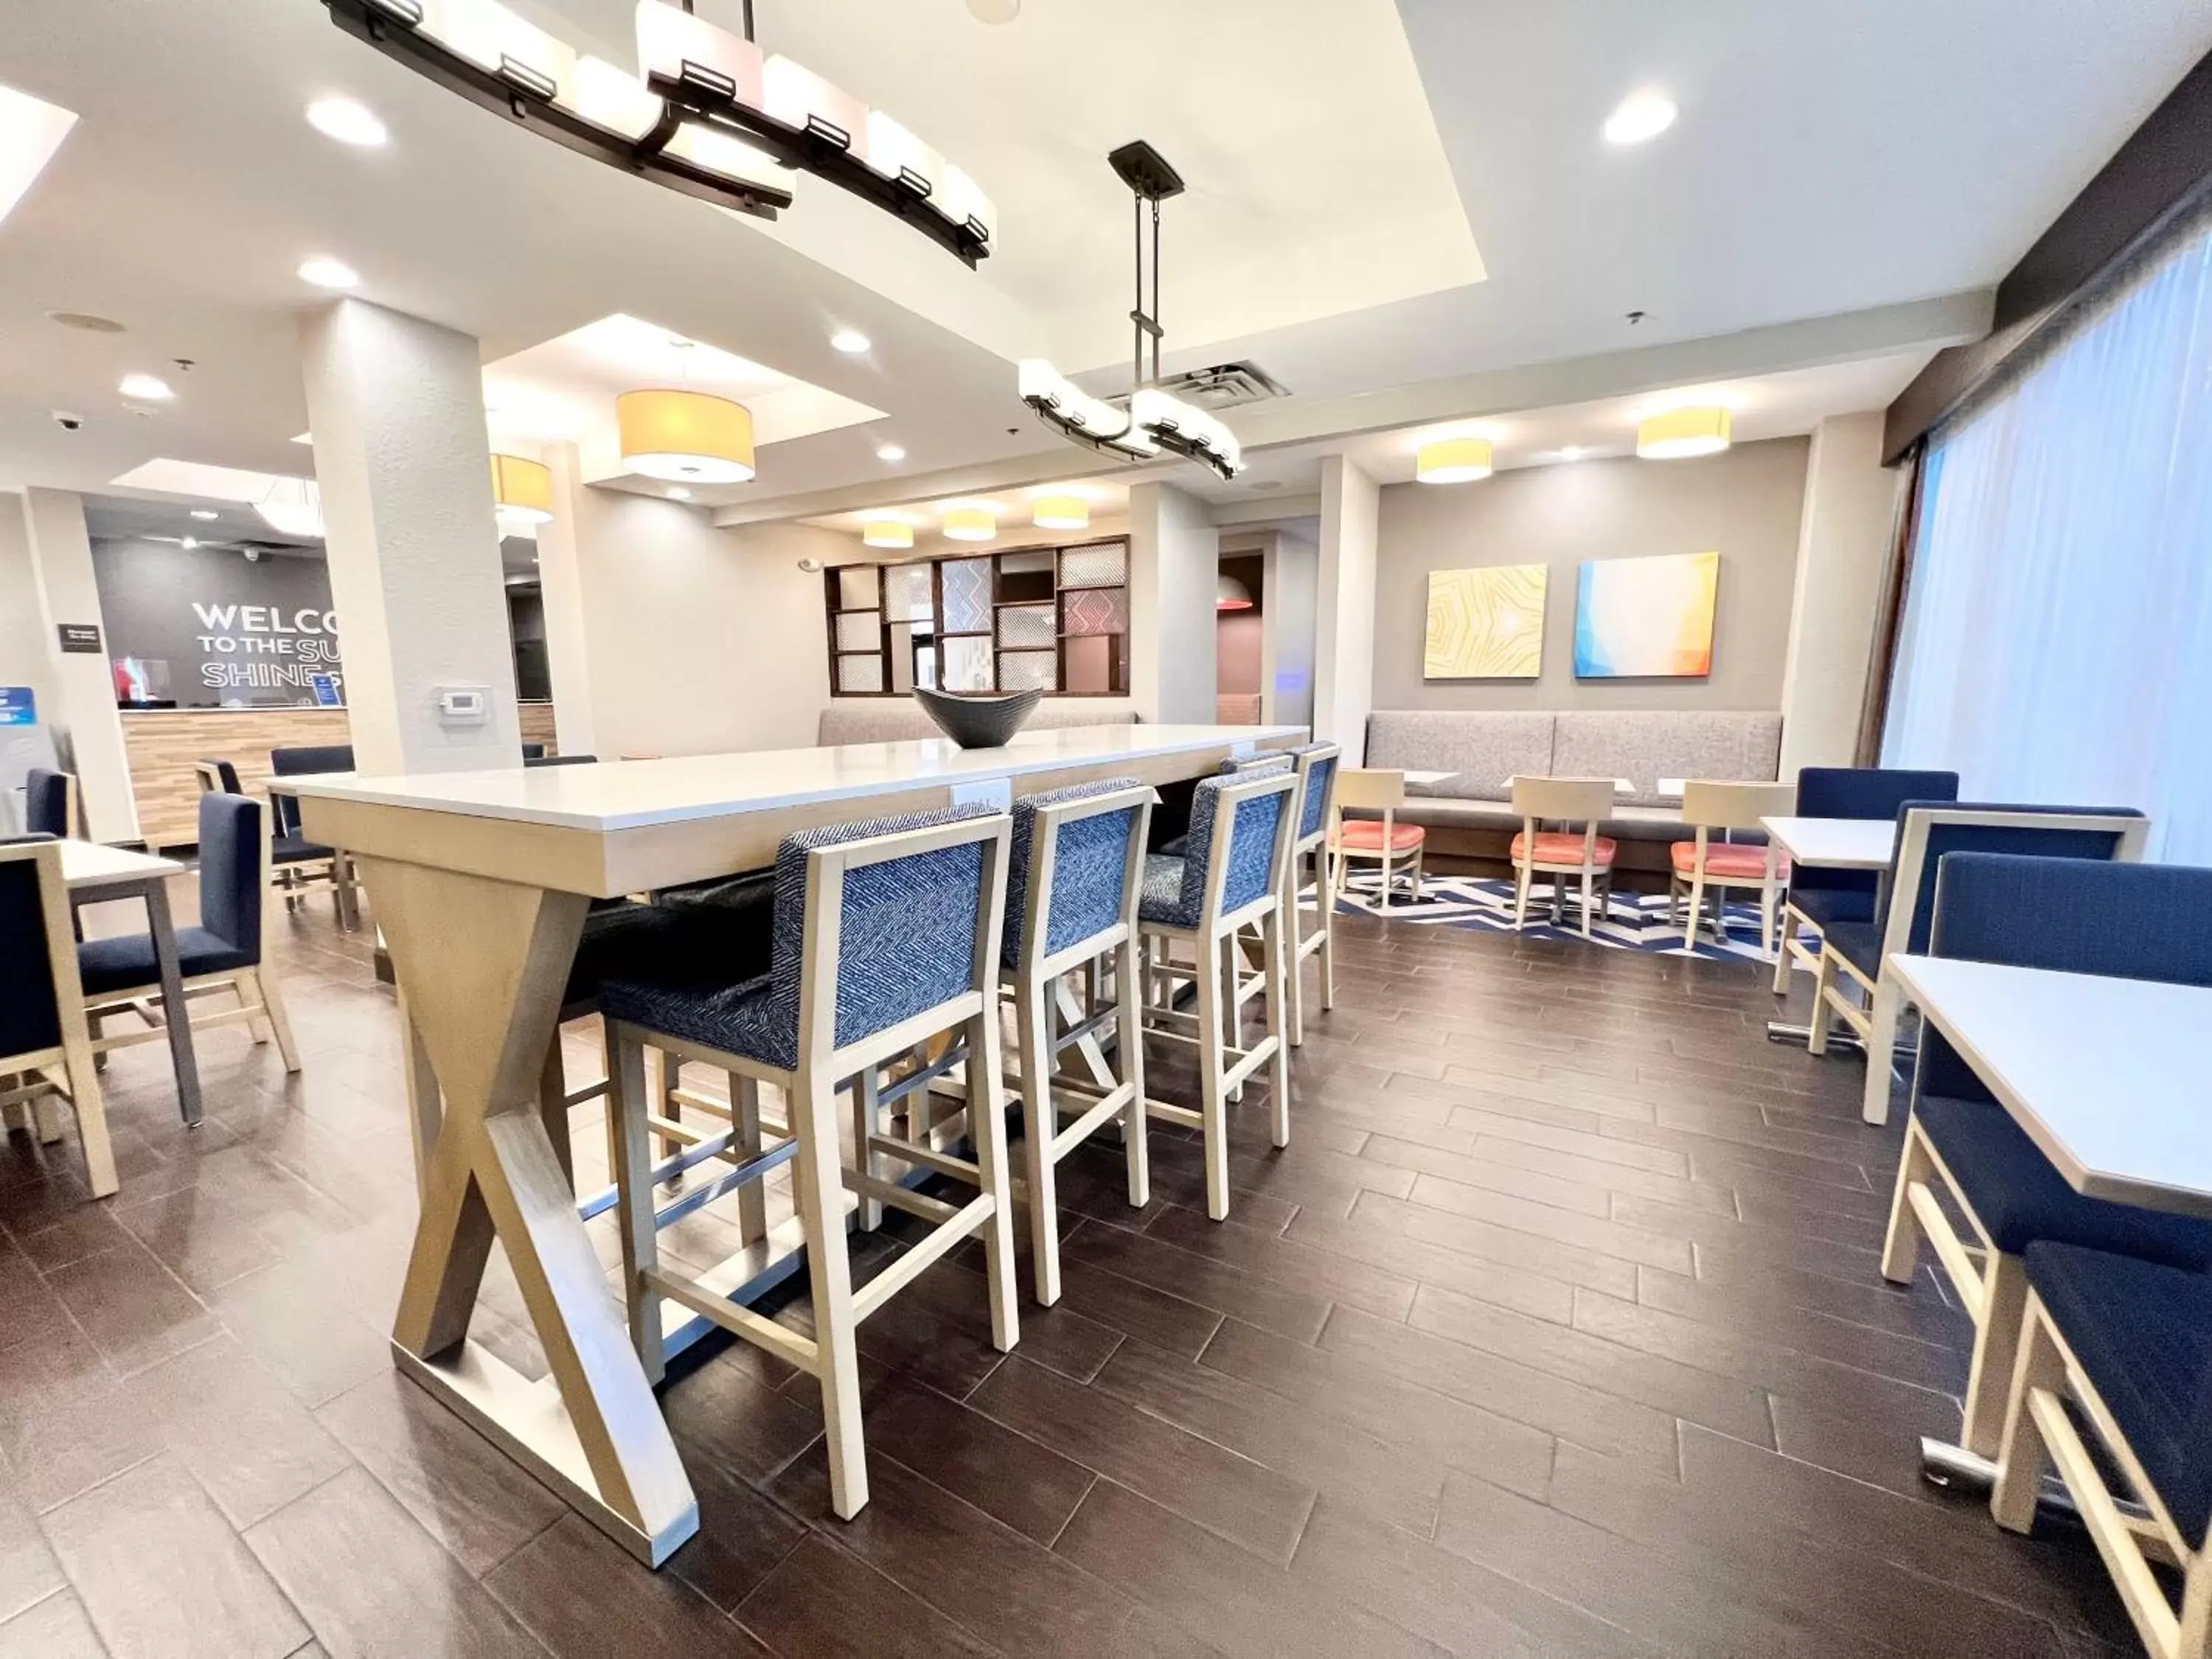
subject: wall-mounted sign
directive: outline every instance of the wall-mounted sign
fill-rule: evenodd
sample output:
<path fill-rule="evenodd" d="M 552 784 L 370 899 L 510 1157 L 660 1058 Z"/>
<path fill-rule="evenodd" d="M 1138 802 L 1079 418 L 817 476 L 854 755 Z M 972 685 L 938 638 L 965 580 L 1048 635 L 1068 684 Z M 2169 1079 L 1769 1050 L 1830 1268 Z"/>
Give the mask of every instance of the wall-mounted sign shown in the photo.
<path fill-rule="evenodd" d="M 343 706 L 337 676 L 325 673 L 314 675 L 312 680 L 312 685 L 317 706 L 324 708 L 337 708 Z"/>
<path fill-rule="evenodd" d="M 59 624 L 58 628 L 59 649 L 63 653 L 102 654 L 103 647 L 101 633 L 98 625 Z"/>
<path fill-rule="evenodd" d="M 0 686 L 0 726 L 30 726 L 38 724 L 33 688 Z"/>
<path fill-rule="evenodd" d="M 94 560 L 112 657 L 143 666 L 155 698 L 173 698 L 180 706 L 312 706 L 316 676 L 343 678 L 325 564 L 319 559 L 279 555 L 250 562 L 232 550 L 117 540 L 94 542 Z"/>

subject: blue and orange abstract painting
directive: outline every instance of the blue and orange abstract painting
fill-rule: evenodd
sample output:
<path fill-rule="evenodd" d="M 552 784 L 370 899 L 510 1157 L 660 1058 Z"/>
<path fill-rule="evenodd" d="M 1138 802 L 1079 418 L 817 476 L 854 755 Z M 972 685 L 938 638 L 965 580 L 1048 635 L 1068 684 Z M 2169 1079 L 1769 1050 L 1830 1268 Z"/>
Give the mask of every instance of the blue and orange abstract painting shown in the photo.
<path fill-rule="evenodd" d="M 1574 673 L 1582 678 L 1706 677 L 1711 672 L 1720 556 L 1717 551 L 1697 554 L 1587 562 L 1580 565 L 1574 639 Z"/>

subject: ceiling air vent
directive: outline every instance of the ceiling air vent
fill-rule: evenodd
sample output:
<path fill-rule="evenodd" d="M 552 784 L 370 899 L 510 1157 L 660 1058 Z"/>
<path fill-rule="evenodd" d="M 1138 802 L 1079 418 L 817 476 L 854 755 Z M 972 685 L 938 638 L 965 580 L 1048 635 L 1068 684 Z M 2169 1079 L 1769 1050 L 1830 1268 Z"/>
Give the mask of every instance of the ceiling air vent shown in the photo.
<path fill-rule="evenodd" d="M 1167 376 L 1158 383 L 1162 390 L 1208 411 L 1230 409 L 1289 395 L 1287 389 L 1252 362 L 1241 361 Z"/>

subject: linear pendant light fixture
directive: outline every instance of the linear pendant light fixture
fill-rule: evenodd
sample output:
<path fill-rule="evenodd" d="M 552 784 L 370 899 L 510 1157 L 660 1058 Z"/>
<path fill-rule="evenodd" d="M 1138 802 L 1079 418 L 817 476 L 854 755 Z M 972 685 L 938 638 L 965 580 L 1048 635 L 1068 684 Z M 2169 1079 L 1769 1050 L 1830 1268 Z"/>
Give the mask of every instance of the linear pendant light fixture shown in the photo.
<path fill-rule="evenodd" d="M 690 1 L 640 0 L 635 14 L 640 70 L 636 74 L 573 47 L 495 0 L 322 0 L 336 25 L 430 80 L 559 144 L 659 184 L 751 216 L 771 220 L 791 205 L 796 174 L 809 173 L 886 210 L 973 267 L 989 254 L 997 210 L 973 179 L 890 117 L 783 56 L 765 54 L 753 39 L 751 0 L 744 4 L 744 33 L 732 33 L 692 15 Z"/>
<path fill-rule="evenodd" d="M 1114 150 L 1107 160 L 1132 193 L 1135 213 L 1136 304 L 1130 316 L 1135 330 L 1132 393 L 1127 410 L 1083 392 L 1043 359 L 1025 359 L 1018 365 L 1018 395 L 1043 421 L 1072 441 L 1126 461 L 1155 459 L 1163 449 L 1204 465 L 1227 480 L 1243 470 L 1241 447 L 1228 427 L 1210 413 L 1159 388 L 1159 352 L 1164 330 L 1159 320 L 1160 202 L 1184 191 L 1181 176 L 1152 145 L 1140 140 Z M 1149 204 L 1152 307 L 1146 305 L 1146 224 Z M 1146 343 L 1151 343 L 1150 374 L 1146 373 Z"/>

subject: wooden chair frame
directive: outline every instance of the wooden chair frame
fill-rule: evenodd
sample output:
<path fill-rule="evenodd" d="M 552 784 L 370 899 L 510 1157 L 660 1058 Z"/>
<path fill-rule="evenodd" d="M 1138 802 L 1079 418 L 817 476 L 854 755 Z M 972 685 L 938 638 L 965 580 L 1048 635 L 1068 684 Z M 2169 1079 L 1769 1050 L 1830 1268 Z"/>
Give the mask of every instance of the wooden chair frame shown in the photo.
<path fill-rule="evenodd" d="M 1880 963 L 1907 949 L 1911 938 L 1931 830 L 1939 823 L 1986 827 L 2116 832 L 2119 837 L 2114 861 L 2139 862 L 2149 829 L 2148 819 L 2109 815 L 1994 811 L 1966 805 L 1912 808 L 1906 814 L 1890 880 L 1891 902 L 1881 944 Z M 1879 1125 L 1887 1121 L 1897 1032 L 1905 1003 L 1894 978 L 1878 972 L 1872 979 L 1824 939 L 1808 1044 L 1810 1054 L 1825 1055 L 1834 1018 L 1841 1018 L 1863 1044 L 1868 1063 L 1861 1115 L 1864 1121 Z M 1858 995 L 1846 995 L 1846 979 Z"/>
<path fill-rule="evenodd" d="M 610 1112 L 621 1125 L 615 1144 L 625 1294 L 632 1338 L 649 1379 L 664 1376 L 662 1299 L 672 1301 L 819 1379 L 834 1510 L 849 1520 L 868 1498 L 856 1344 L 857 1326 L 969 1236 L 983 1236 L 994 1346 L 1010 1351 L 1019 1337 L 1002 1087 L 997 990 L 1011 821 L 997 815 L 810 849 L 807 858 L 797 1068 L 787 1070 L 610 1018 Z M 787 1101 L 790 1141 L 740 1164 L 726 1180 L 755 1182 L 787 1160 L 795 1163 L 794 1194 L 805 1235 L 816 1334 L 811 1339 L 726 1299 L 726 1290 L 660 1266 L 650 1136 L 660 1131 L 649 1117 L 643 1053 L 647 1043 L 681 1060 L 696 1060 L 729 1073 L 757 1105 L 758 1084 L 775 1084 Z M 844 878 L 848 870 L 979 841 L 986 844 L 969 988 L 939 1006 L 842 1048 L 834 1045 Z M 872 1091 L 877 1069 L 947 1031 L 964 1033 L 974 1163 L 932 1153 L 980 1191 L 957 1207 L 859 1170 L 846 1172 L 840 1161 L 836 1096 L 847 1079 L 859 1092 Z M 844 1223 L 847 1188 L 935 1224 L 933 1231 L 857 1290 L 852 1284 Z M 733 1089 L 732 1110 L 745 1111 Z"/>
<path fill-rule="evenodd" d="M 1516 776 L 1512 787 L 1512 810 L 1522 817 L 1526 854 L 1513 861 L 1516 872 L 1515 928 L 1525 928 L 1528 901 L 1535 875 L 1541 873 L 1553 876 L 1556 915 L 1568 876 L 1581 876 L 1581 933 L 1585 940 L 1592 938 L 1592 909 L 1601 896 L 1609 914 L 1612 870 L 1597 863 L 1596 844 L 1600 823 L 1611 813 L 1619 786 L 1616 779 Z M 1535 855 L 1540 824 L 1547 820 L 1583 824 L 1583 858 L 1573 865 L 1544 861 Z"/>
<path fill-rule="evenodd" d="M 1296 755 L 1295 775 L 1297 786 L 1292 804 L 1294 830 L 1285 886 L 1291 1044 L 1300 1047 L 1304 1035 L 1304 966 L 1308 957 L 1319 956 L 1320 1007 L 1324 1012 L 1333 1008 L 1334 994 L 1333 932 L 1336 887 L 1332 877 L 1328 841 L 1337 808 L 1337 783 L 1344 772 L 1340 747 L 1333 744 Z M 1305 821 L 1315 772 L 1320 763 L 1335 760 L 1316 830 L 1300 836 L 1295 830 Z M 1318 925 L 1311 935 L 1304 933 L 1300 903 L 1304 866 L 1311 858 L 1317 895 Z M 1416 860 L 1417 892 L 1421 867 Z M 1385 843 L 1389 839 L 1386 820 Z"/>
<path fill-rule="evenodd" d="M 55 1103 L 66 1100 L 76 1116 L 92 1197 L 113 1195 L 118 1184 L 77 964 L 72 910 L 61 867 L 59 844 L 46 842 L 0 848 L 0 862 L 30 860 L 34 866 L 61 1042 L 54 1047 L 0 1057 L 0 1109 L 10 1127 L 21 1127 L 29 1110 L 36 1110 L 40 1139 L 58 1139 L 62 1127 Z"/>
<path fill-rule="evenodd" d="M 2010 1373 L 1996 1480 L 1990 1498 L 1992 1516 L 2006 1530 L 2024 1534 L 2032 1530 L 2045 1470 L 2054 1463 L 2145 1647 L 2158 1659 L 2203 1659 L 2212 1651 L 2212 1553 L 2191 1547 L 2039 1297 L 2030 1288 L 2024 1297 L 2016 1338 L 2017 1359 Z M 2145 1511 L 2140 1516 L 2127 1512 L 2107 1485 L 2063 1402 L 2069 1391 Z M 2178 1611 L 2151 1569 L 2154 1561 L 2179 1569 L 2182 1589 Z"/>
<path fill-rule="evenodd" d="M 1775 949 L 1777 909 L 1786 884 L 1780 850 L 1770 838 L 1766 843 L 1763 873 L 1757 878 L 1718 875 L 1707 869 L 1710 830 L 1758 830 L 1764 817 L 1786 815 L 1796 801 L 1795 784 L 1686 780 L 1681 812 L 1685 823 L 1694 827 L 1695 862 L 1689 878 L 1670 869 L 1670 905 L 1686 884 L 1689 900 L 1684 937 L 1685 948 L 1693 948 L 1705 888 L 1750 887 L 1759 892 L 1761 917 L 1759 943 L 1762 957 Z M 1723 943 L 1722 925 L 1716 920 L 1716 943 Z"/>
<path fill-rule="evenodd" d="M 1218 795 L 1205 890 L 1195 927 L 1143 921 L 1145 1036 L 1194 1046 L 1200 1059 L 1203 1105 L 1197 1111 L 1147 1096 L 1147 1115 L 1200 1130 L 1203 1138 L 1209 1216 L 1225 1219 L 1230 1201 L 1226 1104 L 1244 1081 L 1264 1066 L 1271 1068 L 1271 1140 L 1278 1148 L 1290 1144 L 1290 1095 L 1287 992 L 1283 896 L 1296 829 L 1297 777 L 1294 771 L 1224 784 Z M 1245 801 L 1274 793 L 1285 796 L 1270 850 L 1267 882 L 1261 896 L 1232 912 L 1223 910 L 1237 810 Z M 1265 992 L 1267 1012 L 1264 1036 L 1249 1048 L 1231 1042 L 1227 1028 L 1245 1000 Z M 1248 980 L 1240 973 L 1237 934 L 1248 926 L 1259 928 L 1262 967 Z M 1177 985 L 1188 980 L 1195 985 L 1197 1008 L 1189 1013 L 1175 1007 Z M 1175 958 L 1175 945 L 1188 945 L 1192 954 L 1188 963 Z"/>
<path fill-rule="evenodd" d="M 254 1042 L 264 1043 L 273 1036 L 288 1073 L 298 1073 L 302 1068 L 276 976 L 270 965 L 268 913 L 270 909 L 270 848 L 265 836 L 261 841 L 259 887 L 264 896 L 264 924 L 260 961 L 250 966 L 183 979 L 182 987 L 187 1001 L 229 992 L 238 999 L 236 1008 L 197 1015 L 183 1011 L 195 1031 L 238 1023 L 248 1023 Z M 85 1006 L 92 1051 L 97 1054 L 167 1037 L 162 1020 L 178 1017 L 178 1012 L 163 1007 L 158 1019 L 152 1011 L 163 997 L 158 981 L 143 985 L 100 993 Z M 131 1012 L 145 1021 L 145 1028 L 110 1036 L 102 1032 L 104 1020 Z"/>
<path fill-rule="evenodd" d="M 1138 921 L 1150 814 L 1158 794 L 1150 785 L 1036 808 L 1017 966 L 1000 970 L 1000 983 L 1014 1000 L 1021 1073 L 1007 1085 L 1021 1091 L 1024 1127 L 1024 1192 L 1029 1213 L 1033 1280 L 1037 1302 L 1052 1306 L 1061 1296 L 1054 1166 L 1108 1121 L 1119 1122 L 1123 1139 L 1129 1205 L 1140 1209 L 1150 1201 L 1141 1030 L 1143 978 Z M 1107 928 L 1057 952 L 1045 952 L 1060 830 L 1074 823 L 1135 808 L 1136 817 L 1125 866 L 1119 919 Z M 1110 1010 L 1092 1011 L 1062 1030 L 1055 1018 L 1054 982 L 1079 969 L 1095 969 L 1109 953 L 1114 963 L 1115 997 Z M 1112 1024 L 1121 1078 L 1109 1087 L 1059 1069 L 1059 1056 Z M 867 1144 L 902 1159 L 929 1148 L 876 1134 L 871 1127 Z M 1076 1097 L 1085 1109 L 1063 1127 L 1054 1099 L 1055 1090 Z"/>
<path fill-rule="evenodd" d="M 1383 878 L 1376 911 L 1387 914 L 1391 893 L 1393 864 L 1411 863 L 1412 899 L 1419 902 L 1425 870 L 1425 844 L 1401 856 L 1392 849 L 1395 813 L 1407 800 L 1404 771 L 1389 769 L 1348 769 L 1338 767 L 1332 812 L 1324 821 L 1335 870 L 1331 891 L 1342 891 L 1352 859 L 1378 860 Z M 1382 844 L 1378 849 L 1354 848 L 1345 844 L 1341 831 L 1346 806 L 1382 811 Z M 1333 999 L 1333 985 L 1328 987 L 1328 997 Z"/>

